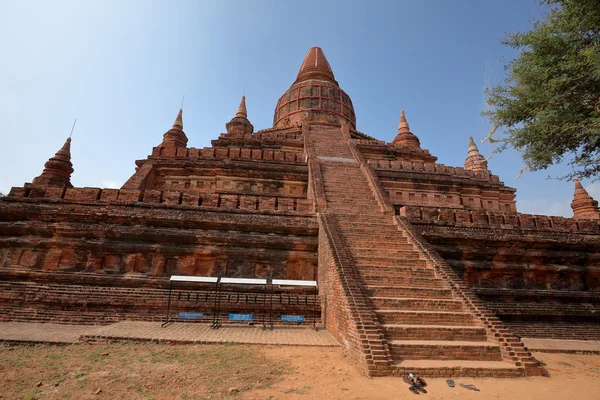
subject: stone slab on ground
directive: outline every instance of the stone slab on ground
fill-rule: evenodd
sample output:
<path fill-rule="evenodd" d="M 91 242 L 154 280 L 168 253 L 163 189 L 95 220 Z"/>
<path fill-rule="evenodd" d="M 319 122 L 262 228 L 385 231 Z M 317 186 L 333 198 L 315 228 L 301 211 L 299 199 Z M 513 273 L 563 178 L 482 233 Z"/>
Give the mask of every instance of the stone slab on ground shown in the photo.
<path fill-rule="evenodd" d="M 0 322 L 0 342 L 25 343 L 40 343 L 63 344 L 69 344 L 76 343 L 83 334 L 92 333 L 99 328 L 94 326 L 53 324 L 49 323 L 29 323 L 7 322 Z"/>
<path fill-rule="evenodd" d="M 122 341 L 126 340 L 200 344 L 228 343 L 249 344 L 284 345 L 297 346 L 339 346 L 336 340 L 326 331 L 317 331 L 304 327 L 276 327 L 272 330 L 264 330 L 259 326 L 224 325 L 218 329 L 211 329 L 210 324 L 188 323 L 171 323 L 163 327 L 157 322 L 123 321 L 115 324 L 98 328 L 92 333 L 84 336 L 82 340 L 107 341 Z"/>
<path fill-rule="evenodd" d="M 558 353 L 592 354 L 600 354 L 600 341 L 571 340 L 555 339 L 523 338 L 521 338 L 526 347 L 533 352 Z"/>
<path fill-rule="evenodd" d="M 171 323 L 164 327 L 158 322 L 123 321 L 107 326 L 94 326 L 36 323 L 0 322 L 0 342 L 72 344 L 81 340 L 92 341 L 145 341 L 198 344 L 223 343 L 256 344 L 300 346 L 326 346 L 331 347 L 340 345 L 327 331 L 317 331 L 304 327 L 276 327 L 272 330 L 264 330 L 259 326 L 235 326 L 225 325 L 215 331 L 207 324 L 181 323 Z"/>

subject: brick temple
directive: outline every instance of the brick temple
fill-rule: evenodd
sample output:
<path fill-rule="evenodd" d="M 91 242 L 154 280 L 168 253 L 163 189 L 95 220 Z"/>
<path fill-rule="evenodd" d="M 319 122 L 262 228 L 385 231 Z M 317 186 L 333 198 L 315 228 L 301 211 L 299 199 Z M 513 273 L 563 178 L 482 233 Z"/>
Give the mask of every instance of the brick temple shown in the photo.
<path fill-rule="evenodd" d="M 597 203 L 576 180 L 573 203 L 574 218 L 521 214 L 516 210 L 516 189 L 507 186 L 491 171 L 472 139 L 465 141 L 465 168 L 442 165 L 422 144 L 402 111 L 395 139 L 390 144 L 358 131 L 351 98 L 340 87 L 321 48 L 310 48 L 291 87 L 277 101 L 272 128 L 256 131 L 250 121 L 244 97 L 223 133 L 206 148 L 189 147 L 181 109 L 172 125 L 146 159 L 136 161 L 136 171 L 119 190 L 71 186 L 70 140 L 47 162 L 41 174 L 0 200 L 0 298 L 3 320 L 99 324 L 128 319 L 161 321 L 165 307 L 165 290 L 171 275 L 317 280 L 319 284 L 318 320 L 346 349 L 359 368 L 373 377 L 412 371 L 431 376 L 521 376 L 541 373 L 541 369 L 519 338 L 600 339 L 600 214 Z"/>

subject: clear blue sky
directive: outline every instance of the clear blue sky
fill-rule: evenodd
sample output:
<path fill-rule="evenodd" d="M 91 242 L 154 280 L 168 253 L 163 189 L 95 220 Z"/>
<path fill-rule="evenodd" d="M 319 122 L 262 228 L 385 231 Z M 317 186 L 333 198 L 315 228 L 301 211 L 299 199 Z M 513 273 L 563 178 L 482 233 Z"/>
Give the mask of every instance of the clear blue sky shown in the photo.
<path fill-rule="evenodd" d="M 527 29 L 543 11 L 536 0 L 478 1 L 474 0 L 316 1 L 156 1 L 136 0 L 56 1 L 0 0 L 0 130 L 2 137 L 0 152 L 0 192 L 30 181 L 42 171 L 44 164 L 61 146 L 68 135 L 74 118 L 78 119 L 72 143 L 73 181 L 74 186 L 102 187 L 120 185 L 134 173 L 134 160 L 146 158 L 171 126 L 185 92 L 184 127 L 191 147 L 205 147 L 225 129 L 224 124 L 233 116 L 245 87 L 250 119 L 257 130 L 271 127 L 275 102 L 293 81 L 308 48 L 319 45 L 324 51 L 342 88 L 353 98 L 359 131 L 389 142 L 396 134 L 399 110 L 404 107 L 413 132 L 441 163 L 461 167 L 467 154 L 468 137 L 485 138 L 490 126 L 479 114 L 485 106 L 483 87 L 502 81 L 504 63 L 515 55 L 499 43 L 506 33 Z M 518 188 L 519 211 L 571 215 L 572 183 L 545 179 L 548 175 L 560 175 L 567 167 L 544 172 L 526 174 L 518 181 L 513 180 L 522 166 L 518 153 L 507 153 L 490 159 L 490 168 L 508 185 Z M 493 148 L 487 142 L 478 146 L 487 157 Z M 598 199 L 600 185 L 585 183 Z"/>

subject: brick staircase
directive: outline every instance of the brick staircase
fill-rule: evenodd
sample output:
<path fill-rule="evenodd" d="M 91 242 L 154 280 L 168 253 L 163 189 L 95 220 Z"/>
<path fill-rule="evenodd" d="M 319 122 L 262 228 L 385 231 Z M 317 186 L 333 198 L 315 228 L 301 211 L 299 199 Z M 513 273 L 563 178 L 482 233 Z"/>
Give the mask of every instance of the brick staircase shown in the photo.
<path fill-rule="evenodd" d="M 312 133 L 315 153 L 319 157 L 327 212 L 333 215 L 344 246 L 349 250 L 359 276 L 360 282 L 368 302 L 374 311 L 384 335 L 383 339 L 390 362 L 391 373 L 415 372 L 427 376 L 522 376 L 524 372 L 513 363 L 503 361 L 500 343 L 489 341 L 486 330 L 470 311 L 466 310 L 461 299 L 455 298 L 450 287 L 422 257 L 420 252 L 400 231 L 392 216 L 383 214 L 366 178 L 361 170 L 359 161 L 355 160 L 347 142 L 319 132 Z"/>

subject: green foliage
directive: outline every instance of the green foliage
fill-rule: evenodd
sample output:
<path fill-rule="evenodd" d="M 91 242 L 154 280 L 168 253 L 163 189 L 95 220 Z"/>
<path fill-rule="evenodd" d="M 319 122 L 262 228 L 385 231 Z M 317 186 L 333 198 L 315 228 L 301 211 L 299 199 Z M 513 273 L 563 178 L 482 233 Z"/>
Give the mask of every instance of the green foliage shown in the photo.
<path fill-rule="evenodd" d="M 518 57 L 505 66 L 507 77 L 504 84 L 496 86 L 486 91 L 488 103 L 492 108 L 482 114 L 488 117 L 496 129 L 500 128 L 502 132 L 496 152 L 511 148 L 520 151 L 527 168 L 535 172 L 567 160 L 573 171 L 561 178 L 571 179 L 575 176 L 597 180 L 600 176 L 600 0 L 543 0 L 550 8 L 543 21 L 537 21 L 529 32 L 509 34 L 502 43 L 521 51 Z"/>

